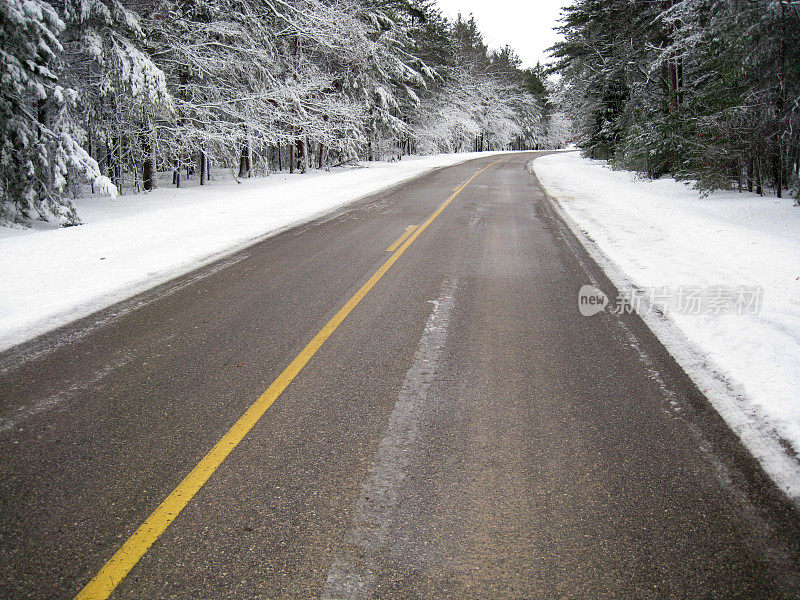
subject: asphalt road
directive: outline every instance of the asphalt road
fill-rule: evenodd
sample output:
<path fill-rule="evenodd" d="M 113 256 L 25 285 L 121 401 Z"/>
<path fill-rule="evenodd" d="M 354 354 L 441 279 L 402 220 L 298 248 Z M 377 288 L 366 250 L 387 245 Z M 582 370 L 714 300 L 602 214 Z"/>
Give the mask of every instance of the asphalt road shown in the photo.
<path fill-rule="evenodd" d="M 576 291 L 593 278 L 614 289 L 555 215 L 539 185 L 524 167 L 534 154 L 515 154 L 442 169 L 304 226 L 282 233 L 232 257 L 0 356 L 0 598 L 73 598 L 94 579 L 87 596 L 127 599 L 527 599 L 800 598 L 800 519 L 637 317 L 580 316 Z M 386 251 L 411 226 L 417 226 L 397 251 Z M 254 402 L 267 412 L 239 420 Z M 443 208 L 459 185 L 487 166 Z M 211 467 L 197 480 L 197 463 Z"/>

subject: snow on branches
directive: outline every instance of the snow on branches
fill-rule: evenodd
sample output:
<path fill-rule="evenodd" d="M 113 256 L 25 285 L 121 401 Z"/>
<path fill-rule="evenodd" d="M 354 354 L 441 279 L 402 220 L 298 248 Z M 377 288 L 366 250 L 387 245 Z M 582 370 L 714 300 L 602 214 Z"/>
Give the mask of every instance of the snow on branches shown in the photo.
<path fill-rule="evenodd" d="M 24 223 L 32 219 L 56 220 L 64 226 L 80 223 L 70 200 L 65 194 L 70 174 L 79 174 L 111 194 L 116 193 L 112 184 L 100 173 L 97 163 L 74 139 L 77 127 L 70 117 L 76 98 L 75 90 L 60 86 L 58 76 L 59 58 L 64 48 L 58 38 L 66 26 L 51 6 L 39 0 L 1 0 L 0 5 L 0 130 L 3 136 L 0 151 L 0 222 Z"/>
<path fill-rule="evenodd" d="M 55 220 L 65 225 L 79 222 L 69 198 L 88 191 L 111 194 L 154 189 L 160 172 L 171 172 L 175 186 L 185 177 L 197 177 L 202 185 L 214 168 L 229 168 L 242 177 L 274 170 L 305 170 L 360 159 L 397 157 L 405 153 L 537 146 L 544 143 L 547 99 L 528 85 L 530 77 L 541 83 L 539 74 L 522 70 L 511 52 L 488 53 L 473 22 L 447 22 L 429 0 L 263 0 L 71 0 L 51 4 L 38 0 L 0 0 L 0 53 L 2 73 L 0 175 L 0 221 L 26 223 L 33 219 Z"/>

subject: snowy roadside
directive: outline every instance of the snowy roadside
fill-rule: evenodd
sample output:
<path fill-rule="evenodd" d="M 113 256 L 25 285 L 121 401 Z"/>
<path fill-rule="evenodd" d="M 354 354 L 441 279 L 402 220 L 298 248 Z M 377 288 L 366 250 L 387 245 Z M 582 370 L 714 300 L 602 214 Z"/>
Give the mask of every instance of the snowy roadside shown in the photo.
<path fill-rule="evenodd" d="M 532 168 L 568 223 L 619 290 L 631 290 L 642 302 L 637 311 L 778 485 L 796 502 L 800 501 L 800 467 L 796 458 L 800 451 L 800 244 L 800 210 L 791 199 L 762 198 L 750 193 L 716 192 L 706 197 L 684 184 L 668 179 L 646 181 L 627 171 L 613 171 L 602 162 L 582 158 L 576 153 L 545 156 L 532 162 Z M 719 310 L 719 296 L 758 291 L 759 307 L 734 305 L 732 310 Z M 685 300 L 699 291 L 703 304 L 692 304 Z"/>
<path fill-rule="evenodd" d="M 439 168 L 498 153 L 486 152 L 406 158 L 399 162 L 364 163 L 361 168 L 340 168 L 331 172 L 317 171 L 302 175 L 275 174 L 269 177 L 245 180 L 240 184 L 230 180 L 179 189 L 166 185 L 150 193 L 125 196 L 112 200 L 106 197 L 90 197 L 75 201 L 84 226 L 52 229 L 14 229 L 0 227 L 0 347 L 1 351 L 186 273 L 280 231 L 311 220 L 362 197 Z"/>

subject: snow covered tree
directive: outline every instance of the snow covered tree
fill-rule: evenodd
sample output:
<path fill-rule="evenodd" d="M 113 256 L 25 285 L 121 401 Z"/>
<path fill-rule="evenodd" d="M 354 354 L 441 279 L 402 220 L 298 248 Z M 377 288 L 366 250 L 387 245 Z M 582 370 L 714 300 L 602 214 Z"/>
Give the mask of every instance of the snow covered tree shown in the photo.
<path fill-rule="evenodd" d="M 695 181 L 703 189 L 737 186 L 760 190 L 768 183 L 779 196 L 786 187 L 798 188 L 800 85 L 800 2 L 787 0 L 674 0 L 654 3 L 637 0 L 579 0 L 565 10 L 560 30 L 566 38 L 553 49 L 565 86 L 562 108 L 574 121 L 582 148 L 591 156 L 608 158 L 623 167 L 639 170 L 654 178 L 667 173 Z"/>
<path fill-rule="evenodd" d="M 62 46 L 58 38 L 64 28 L 64 23 L 51 6 L 39 0 L 1 0 L 0 5 L 0 81 L 0 131 L 3 135 L 0 156 L 0 222 L 26 223 L 32 219 L 55 220 L 64 226 L 80 223 L 71 200 L 65 195 L 68 179 L 74 174 L 92 182 L 99 190 L 115 195 L 114 186 L 100 172 L 97 164 L 79 144 L 82 132 L 73 119 L 77 95 L 75 91 L 60 85 L 58 76 Z"/>
<path fill-rule="evenodd" d="M 205 178 L 210 154 L 224 164 L 238 164 L 243 155 L 249 162 L 253 139 L 270 138 L 275 117 L 273 91 L 279 86 L 274 72 L 276 59 L 273 34 L 274 12 L 270 5 L 246 0 L 176 2 L 172 0 L 157 0 L 144 21 L 154 62 L 165 72 L 169 97 L 174 113 L 157 124 L 162 156 L 165 164 L 173 167 L 174 181 L 179 186 L 182 168 L 192 172 L 198 164 Z"/>
<path fill-rule="evenodd" d="M 441 77 L 423 97 L 423 101 L 413 114 L 413 136 L 420 151 L 427 152 L 446 152 L 514 148 L 518 149 L 539 147 L 545 143 L 543 126 L 545 91 L 537 73 L 521 69 L 519 58 L 507 47 L 497 52 L 489 52 L 473 18 L 464 19 L 460 16 L 449 26 L 450 50 L 447 62 L 435 66 Z"/>
<path fill-rule="evenodd" d="M 65 0 L 64 5 L 65 29 L 61 37 L 64 50 L 62 54 L 63 67 L 61 81 L 78 91 L 78 103 L 86 147 L 91 150 L 119 189 L 123 187 L 125 173 L 129 171 L 137 188 L 139 180 L 146 191 L 155 186 L 155 121 L 169 114 L 171 107 L 171 99 L 167 90 L 165 75 L 146 52 L 144 35 L 139 16 L 116 0 Z"/>
<path fill-rule="evenodd" d="M 472 17 L 448 23 L 431 0 L 69 0 L 0 0 L 3 84 L 0 111 L 3 142 L 0 157 L 0 220 L 23 223 L 39 217 L 73 225 L 79 222 L 70 199 L 80 194 L 151 190 L 159 172 L 172 171 L 174 184 L 198 175 L 201 185 L 209 179 L 211 165 L 229 169 L 239 178 L 283 168 L 304 170 L 361 159 L 391 158 L 415 151 L 537 147 L 544 144 L 549 110 L 541 71 L 523 70 L 510 47 L 490 54 Z"/>
<path fill-rule="evenodd" d="M 729 187 L 733 181 L 761 190 L 766 182 L 780 195 L 793 179 L 796 186 L 800 85 L 800 54 L 796 42 L 800 33 L 800 17 L 797 2 L 765 0 L 744 3 L 736 1 L 683 0 L 662 13 L 662 18 L 675 33 L 674 41 L 667 50 L 680 61 L 682 69 L 680 101 L 687 119 L 680 123 L 686 141 L 683 166 L 688 176 L 695 178 L 703 188 Z"/>

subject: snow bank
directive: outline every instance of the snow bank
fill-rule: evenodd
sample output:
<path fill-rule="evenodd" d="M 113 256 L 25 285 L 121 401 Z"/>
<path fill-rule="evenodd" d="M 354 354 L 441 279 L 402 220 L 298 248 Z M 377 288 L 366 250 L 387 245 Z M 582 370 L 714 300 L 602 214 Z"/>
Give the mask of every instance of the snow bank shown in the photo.
<path fill-rule="evenodd" d="M 612 170 L 602 162 L 585 159 L 574 153 L 542 157 L 533 162 L 534 171 L 550 195 L 556 198 L 568 219 L 618 287 L 668 288 L 724 286 L 734 288 L 745 286 L 763 289 L 760 311 L 737 314 L 689 314 L 667 311 L 665 317 L 652 314 L 644 319 L 775 480 L 795 499 L 800 499 L 800 468 L 780 440 L 800 453 L 800 234 L 800 210 L 791 199 L 762 198 L 750 193 L 718 192 L 704 197 L 687 185 L 668 179 L 644 181 L 631 172 Z"/>
<path fill-rule="evenodd" d="M 354 200 L 437 168 L 492 154 L 488 152 L 404 158 L 401 162 L 364 163 L 361 168 L 341 168 L 332 172 L 316 171 L 302 175 L 279 174 L 241 182 L 215 180 L 208 185 L 177 189 L 165 186 L 150 193 L 116 198 L 90 197 L 75 201 L 84 226 L 48 230 L 0 228 L 0 351 L 8 348 L 185 273 L 283 229 L 310 220 Z"/>

